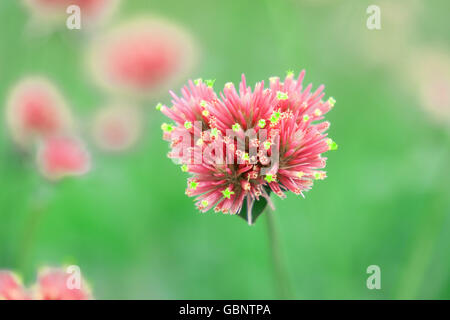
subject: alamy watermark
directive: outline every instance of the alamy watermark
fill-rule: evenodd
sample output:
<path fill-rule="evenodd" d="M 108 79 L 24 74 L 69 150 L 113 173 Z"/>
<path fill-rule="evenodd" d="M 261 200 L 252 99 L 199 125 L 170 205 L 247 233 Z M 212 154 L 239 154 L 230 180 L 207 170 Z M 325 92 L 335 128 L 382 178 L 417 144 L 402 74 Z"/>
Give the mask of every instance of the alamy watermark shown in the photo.
<path fill-rule="evenodd" d="M 366 272 L 371 275 L 367 278 L 366 285 L 369 290 L 377 289 L 377 290 L 381 289 L 381 270 L 379 266 L 377 265 L 370 265 L 369 267 L 368 265 Z"/>
<path fill-rule="evenodd" d="M 81 288 L 82 283 L 81 270 L 79 266 L 75 265 L 71 265 L 66 268 L 66 272 L 68 275 L 66 282 L 66 287 L 70 290 L 80 290 Z"/>
<path fill-rule="evenodd" d="M 375 5 L 371 5 L 367 7 L 366 12 L 369 16 L 366 21 L 366 25 L 369 30 L 380 30 L 381 28 L 381 10 L 379 6 Z"/>
<path fill-rule="evenodd" d="M 70 15 L 68 16 L 66 21 L 66 25 L 69 30 L 80 30 L 81 28 L 81 10 L 79 6 L 77 5 L 71 5 L 67 7 L 66 12 L 66 13 Z"/>

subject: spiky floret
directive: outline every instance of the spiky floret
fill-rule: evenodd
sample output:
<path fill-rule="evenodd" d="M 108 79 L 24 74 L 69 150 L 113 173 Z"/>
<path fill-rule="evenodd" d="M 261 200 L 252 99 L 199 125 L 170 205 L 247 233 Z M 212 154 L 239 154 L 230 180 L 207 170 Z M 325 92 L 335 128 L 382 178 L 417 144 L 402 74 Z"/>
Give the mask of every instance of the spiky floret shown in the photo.
<path fill-rule="evenodd" d="M 211 82 L 199 80 L 191 82 L 181 90 L 182 98 L 171 92 L 173 107 L 161 106 L 161 111 L 175 122 L 174 128 L 164 124 L 165 138 L 171 142 L 172 151 L 169 156 L 176 159 L 186 161 L 176 149 L 181 143 L 179 136 L 180 131 L 188 129 L 191 141 L 190 149 L 192 153 L 181 169 L 191 174 L 186 192 L 190 197 L 196 197 L 196 204 L 199 210 L 204 212 L 213 208 L 224 213 L 238 214 L 246 200 L 249 218 L 253 203 L 263 197 L 270 203 L 269 190 L 282 198 L 288 190 L 300 195 L 312 187 L 314 181 L 325 179 L 326 173 L 320 170 L 325 167 L 326 159 L 321 156 L 324 152 L 337 149 L 337 144 L 324 133 L 329 127 L 329 122 L 320 122 L 336 101 L 332 98 L 324 101 L 323 85 L 312 93 L 310 84 L 303 89 L 302 82 L 305 74 L 303 70 L 296 80 L 290 71 L 282 83 L 278 77 L 271 77 L 269 88 L 264 88 L 264 82 L 257 83 L 253 90 L 247 86 L 244 74 L 238 89 L 231 83 L 227 83 L 219 96 L 213 91 Z M 236 141 L 226 134 L 231 132 L 235 135 L 239 135 L 249 129 L 267 130 L 267 140 L 253 139 L 246 145 L 245 150 L 239 150 Z M 224 159 L 233 159 L 232 163 L 216 163 L 204 155 L 202 163 L 194 162 L 195 154 L 204 152 L 207 148 L 216 150 L 215 157 L 221 152 Z M 276 145 L 279 152 L 279 162 L 268 172 L 262 171 L 270 166 L 270 157 Z M 202 134 L 191 129 L 191 124 L 201 122 Z M 257 157 L 248 154 L 250 146 L 259 146 Z"/>

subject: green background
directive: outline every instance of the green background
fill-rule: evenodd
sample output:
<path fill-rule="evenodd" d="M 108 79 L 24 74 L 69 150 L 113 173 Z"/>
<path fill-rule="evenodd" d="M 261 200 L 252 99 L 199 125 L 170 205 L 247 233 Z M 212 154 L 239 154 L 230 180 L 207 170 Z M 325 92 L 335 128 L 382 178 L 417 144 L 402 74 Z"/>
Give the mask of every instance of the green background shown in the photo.
<path fill-rule="evenodd" d="M 129 19 L 144 12 L 164 16 L 186 27 L 196 39 L 200 56 L 188 78 L 216 78 L 216 89 L 230 81 L 239 82 L 241 73 L 245 73 L 249 84 L 277 75 L 284 76 L 287 69 L 307 70 L 306 81 L 317 85 L 326 84 L 326 94 L 337 98 L 336 107 L 326 117 L 332 123 L 329 133 L 339 145 L 339 150 L 328 154 L 327 179 L 316 183 L 304 200 L 290 193 L 285 200 L 275 199 L 275 217 L 294 298 L 346 299 L 450 298 L 450 246 L 449 127 L 436 122 L 422 107 L 415 86 L 408 84 L 404 63 L 417 48 L 436 44 L 448 50 L 448 1 L 287 1 L 125 0 L 111 24 Z M 270 257 L 266 218 L 263 214 L 251 228 L 241 218 L 209 212 L 205 214 L 197 212 L 190 198 L 184 195 L 186 175 L 166 157 L 168 146 L 161 136 L 160 123 L 168 120 L 153 109 L 157 102 L 171 103 L 167 94 L 146 103 L 146 131 L 137 147 L 129 152 L 117 155 L 103 154 L 90 145 L 93 156 L 93 169 L 88 175 L 51 184 L 40 177 L 31 158 L 16 151 L 5 126 L 3 111 L 0 133 L 0 269 L 12 269 L 22 274 L 27 283 L 33 283 L 37 268 L 45 265 L 78 264 L 91 285 L 97 299 L 269 299 L 278 298 Z M 37 36 L 27 34 L 26 27 L 29 16 L 17 0 L 1 0 L 0 8 L 0 104 L 4 106 L 9 88 L 23 76 L 38 73 L 49 77 L 59 85 L 80 119 L 84 122 L 108 98 L 91 83 L 83 67 L 83 54 L 90 35 L 62 28 L 54 33 Z M 378 3 L 382 11 L 382 30 L 371 31 L 366 28 L 366 7 Z M 367 290 L 367 267 L 374 264 L 381 267 L 382 290 Z M 391 3 L 396 3 L 398 14 L 409 13 L 407 20 L 397 18 Z M 173 90 L 179 93 L 180 82 Z"/>

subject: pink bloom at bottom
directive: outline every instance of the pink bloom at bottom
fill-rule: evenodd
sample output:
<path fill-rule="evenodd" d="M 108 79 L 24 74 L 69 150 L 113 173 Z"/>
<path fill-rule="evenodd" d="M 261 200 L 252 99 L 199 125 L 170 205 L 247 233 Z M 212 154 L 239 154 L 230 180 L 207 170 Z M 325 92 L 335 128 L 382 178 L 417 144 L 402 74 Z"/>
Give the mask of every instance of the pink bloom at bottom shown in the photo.
<path fill-rule="evenodd" d="M 72 273 L 62 268 L 44 268 L 38 275 L 37 283 L 30 289 L 25 288 L 20 280 L 13 272 L 5 270 L 0 270 L 0 300 L 88 300 L 93 298 L 90 289 L 80 274 Z"/>
<path fill-rule="evenodd" d="M 9 271 L 0 270 L 0 300 L 27 300 L 30 298 L 20 279 L 13 273 Z"/>
<path fill-rule="evenodd" d="M 39 168 L 44 176 L 52 180 L 56 180 L 66 176 L 75 176 L 82 175 L 88 172 L 90 168 L 90 156 L 83 143 L 78 139 L 73 137 L 59 136 L 55 136 L 47 139 L 40 145 L 37 158 Z"/>
<path fill-rule="evenodd" d="M 79 288 L 73 286 L 71 279 L 71 274 L 60 268 L 47 268 L 39 273 L 37 283 L 35 287 L 36 300 L 87 300 L 92 299 L 90 291 L 85 282 L 81 279 Z"/>

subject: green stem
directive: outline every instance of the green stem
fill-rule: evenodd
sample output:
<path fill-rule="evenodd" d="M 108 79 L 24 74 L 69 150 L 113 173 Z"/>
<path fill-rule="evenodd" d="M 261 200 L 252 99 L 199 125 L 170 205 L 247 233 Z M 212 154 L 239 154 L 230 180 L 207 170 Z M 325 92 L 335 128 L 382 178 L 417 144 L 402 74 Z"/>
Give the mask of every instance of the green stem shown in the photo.
<path fill-rule="evenodd" d="M 27 219 L 26 227 L 25 228 L 18 259 L 19 269 L 23 274 L 26 274 L 28 262 L 35 238 L 37 231 L 42 215 L 43 211 L 39 208 L 31 208 L 29 216 Z"/>
<path fill-rule="evenodd" d="M 288 279 L 287 269 L 283 261 L 280 248 L 280 244 L 278 236 L 277 231 L 275 220 L 273 215 L 273 211 L 267 206 L 266 211 L 268 232 L 269 244 L 271 253 L 271 257 L 274 270 L 275 280 L 278 293 L 281 299 L 290 299 L 292 295 Z"/>
<path fill-rule="evenodd" d="M 18 257 L 18 268 L 22 273 L 26 275 L 29 262 L 31 252 L 36 241 L 36 237 L 39 227 L 39 225 L 46 210 L 48 203 L 48 196 L 45 191 L 42 187 L 38 187 L 38 191 L 34 194 L 30 205 L 29 214 L 27 218 L 22 239 L 19 250 Z"/>

